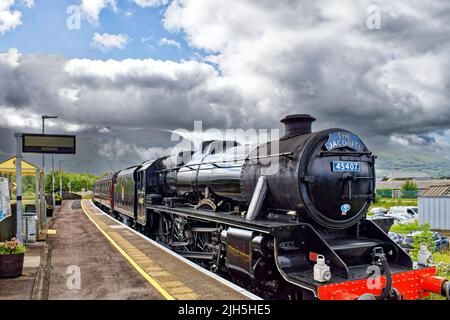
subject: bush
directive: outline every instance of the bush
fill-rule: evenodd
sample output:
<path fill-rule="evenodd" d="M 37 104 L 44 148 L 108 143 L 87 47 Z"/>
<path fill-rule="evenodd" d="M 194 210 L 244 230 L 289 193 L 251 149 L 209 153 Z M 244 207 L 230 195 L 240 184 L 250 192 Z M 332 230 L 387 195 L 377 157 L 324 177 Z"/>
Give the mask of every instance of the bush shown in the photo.
<path fill-rule="evenodd" d="M 421 230 L 421 226 L 420 228 L 419 224 L 417 220 L 412 223 L 399 224 L 395 224 L 391 227 L 390 231 L 400 233 L 406 234 L 412 232 L 416 231 Z"/>
<path fill-rule="evenodd" d="M 25 253 L 26 251 L 26 247 L 18 240 L 15 238 L 13 238 L 9 241 L 1 242 L 0 245 L 0 255 L 19 254 Z"/>
<path fill-rule="evenodd" d="M 411 257 L 412 255 L 413 259 L 417 260 L 417 255 L 419 251 L 422 244 L 425 244 L 430 251 L 434 251 L 435 247 L 435 244 L 433 240 L 433 234 L 430 230 L 430 225 L 428 224 L 424 224 L 420 229 L 422 232 L 414 236 L 414 241 L 412 246 L 413 248 L 411 252 Z"/>
<path fill-rule="evenodd" d="M 55 201 L 62 201 L 63 199 L 62 195 L 59 194 L 61 193 L 56 193 L 55 196 Z"/>

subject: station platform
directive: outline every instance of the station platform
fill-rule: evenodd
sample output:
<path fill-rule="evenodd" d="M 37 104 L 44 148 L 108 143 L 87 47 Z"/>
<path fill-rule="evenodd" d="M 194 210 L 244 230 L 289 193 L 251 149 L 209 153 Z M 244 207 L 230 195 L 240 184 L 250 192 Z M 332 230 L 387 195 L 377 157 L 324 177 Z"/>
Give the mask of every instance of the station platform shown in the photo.
<path fill-rule="evenodd" d="M 21 277 L 12 279 L 0 279 L 0 300 L 176 300 L 259 300 L 257 296 L 183 258 L 114 219 L 99 209 L 89 200 L 65 200 L 62 205 L 57 207 L 48 226 L 49 232 L 45 241 L 28 246 L 29 251 L 25 255 L 24 271 Z"/>
<path fill-rule="evenodd" d="M 187 300 L 256 300 L 258 297 L 228 281 L 204 269 L 192 262 L 174 253 L 168 249 L 144 236 L 114 219 L 99 209 L 89 200 L 81 200 L 81 207 L 91 222 L 96 226 L 99 231 L 111 244 L 129 263 L 132 267 L 166 299 Z"/>

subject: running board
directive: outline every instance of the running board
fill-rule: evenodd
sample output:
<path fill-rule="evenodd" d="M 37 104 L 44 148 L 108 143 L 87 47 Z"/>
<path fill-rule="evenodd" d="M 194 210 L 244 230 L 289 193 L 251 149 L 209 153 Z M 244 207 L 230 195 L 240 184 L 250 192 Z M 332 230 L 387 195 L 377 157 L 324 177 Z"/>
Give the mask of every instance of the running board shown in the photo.
<path fill-rule="evenodd" d="M 185 258 L 191 259 L 208 260 L 213 260 L 214 258 L 213 254 L 209 253 L 201 252 L 188 252 L 174 251 L 178 254 L 184 257 Z"/>

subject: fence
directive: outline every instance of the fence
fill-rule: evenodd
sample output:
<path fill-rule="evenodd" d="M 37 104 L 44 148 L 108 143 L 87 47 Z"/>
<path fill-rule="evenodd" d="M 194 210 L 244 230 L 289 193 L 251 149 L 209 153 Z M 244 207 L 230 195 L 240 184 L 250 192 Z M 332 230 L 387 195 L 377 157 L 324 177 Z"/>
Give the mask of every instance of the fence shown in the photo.
<path fill-rule="evenodd" d="M 413 190 L 408 191 L 396 189 L 380 189 L 376 190 L 377 197 L 384 198 L 394 198 L 413 199 L 418 198 L 420 191 L 411 191 Z"/>

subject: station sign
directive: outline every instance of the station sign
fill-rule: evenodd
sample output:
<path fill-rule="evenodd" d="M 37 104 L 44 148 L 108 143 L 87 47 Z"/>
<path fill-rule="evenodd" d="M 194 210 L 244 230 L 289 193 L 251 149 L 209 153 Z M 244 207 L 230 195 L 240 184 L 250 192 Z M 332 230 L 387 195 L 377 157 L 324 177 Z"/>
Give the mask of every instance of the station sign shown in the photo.
<path fill-rule="evenodd" d="M 53 154 L 76 154 L 76 136 L 70 135 L 60 135 L 38 134 L 22 134 L 22 143 L 23 153 L 30 153 Z"/>

